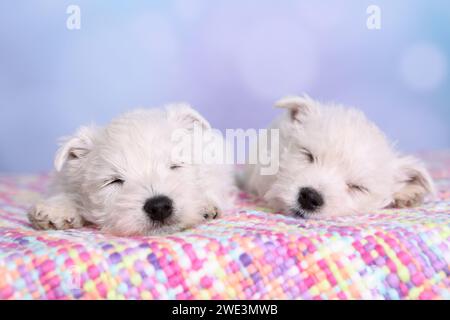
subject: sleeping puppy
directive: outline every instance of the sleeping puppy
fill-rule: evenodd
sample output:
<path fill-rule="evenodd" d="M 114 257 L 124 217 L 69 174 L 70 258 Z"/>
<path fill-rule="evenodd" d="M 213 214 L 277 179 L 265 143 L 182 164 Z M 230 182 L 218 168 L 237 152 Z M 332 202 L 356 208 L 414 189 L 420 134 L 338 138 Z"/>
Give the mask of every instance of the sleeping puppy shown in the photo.
<path fill-rule="evenodd" d="M 306 96 L 300 97 L 285 97 L 276 103 L 277 107 L 286 109 L 285 113 L 275 120 L 270 129 L 279 129 L 279 139 L 278 143 L 279 157 L 271 161 L 278 161 L 278 172 L 273 175 L 261 175 L 261 164 L 247 166 L 244 176 L 245 189 L 264 198 L 271 208 L 298 217 L 310 217 L 335 216 L 362 212 L 387 207 L 410 207 L 420 205 L 426 195 L 434 193 L 433 182 L 423 164 L 415 157 L 399 155 L 387 140 L 383 133 L 358 110 L 346 108 L 340 105 L 322 104 Z"/>
<path fill-rule="evenodd" d="M 51 191 L 48 197 L 31 208 L 28 215 L 33 226 L 39 229 L 62 229 L 82 227 L 86 223 L 95 224 L 106 232 L 121 235 L 147 235 L 172 233 L 198 224 L 208 219 L 215 219 L 226 207 L 232 186 L 232 173 L 229 166 L 218 164 L 211 164 L 184 162 L 187 158 L 173 151 L 179 146 L 180 139 L 175 136 L 189 137 L 193 135 L 194 127 L 198 126 L 207 134 L 212 131 L 208 122 L 188 105 L 178 104 L 161 109 L 139 110 L 122 115 L 103 128 L 89 127 L 82 127 L 62 144 L 55 157 L 56 172 L 52 178 Z"/>

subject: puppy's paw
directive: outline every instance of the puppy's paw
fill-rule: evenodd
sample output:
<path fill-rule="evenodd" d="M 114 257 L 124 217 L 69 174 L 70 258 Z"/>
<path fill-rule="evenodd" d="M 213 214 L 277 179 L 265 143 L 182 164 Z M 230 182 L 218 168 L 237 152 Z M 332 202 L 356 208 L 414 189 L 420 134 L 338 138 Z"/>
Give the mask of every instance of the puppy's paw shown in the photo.
<path fill-rule="evenodd" d="M 44 230 L 62 230 L 75 228 L 79 228 L 83 226 L 83 220 L 77 212 L 72 208 L 65 208 L 61 206 L 55 206 L 44 202 L 40 202 L 31 208 L 28 213 L 28 217 L 33 226 L 37 229 Z"/>
<path fill-rule="evenodd" d="M 419 206 L 424 202 L 424 197 L 421 195 L 417 194 L 409 198 L 401 198 L 395 199 L 392 205 L 393 208 L 411 208 Z"/>
<path fill-rule="evenodd" d="M 221 210 L 216 206 L 212 205 L 207 207 L 202 211 L 203 218 L 206 220 L 211 220 L 219 218 L 222 214 Z"/>
<path fill-rule="evenodd" d="M 411 208 L 420 206 L 423 202 L 423 199 L 421 198 L 413 198 L 411 199 L 396 199 L 392 205 L 392 207 L 400 209 L 403 208 Z"/>

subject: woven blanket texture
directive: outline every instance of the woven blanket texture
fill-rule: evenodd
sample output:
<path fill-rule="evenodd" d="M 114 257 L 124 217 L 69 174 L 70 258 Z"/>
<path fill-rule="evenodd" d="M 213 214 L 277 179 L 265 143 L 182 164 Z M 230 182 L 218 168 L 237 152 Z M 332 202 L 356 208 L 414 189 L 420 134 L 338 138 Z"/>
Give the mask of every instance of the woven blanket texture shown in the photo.
<path fill-rule="evenodd" d="M 48 186 L 48 175 L 0 175 L 0 299 L 450 299 L 450 152 L 435 152 L 420 155 L 426 161 L 439 189 L 437 199 L 418 208 L 401 210 L 389 209 L 338 218 L 317 220 L 301 220 L 274 214 L 247 195 L 241 193 L 234 209 L 221 219 L 212 221 L 195 228 L 164 237 L 140 237 L 124 238 L 106 235 L 95 229 L 56 231 L 35 231 L 26 219 L 26 210 Z"/>

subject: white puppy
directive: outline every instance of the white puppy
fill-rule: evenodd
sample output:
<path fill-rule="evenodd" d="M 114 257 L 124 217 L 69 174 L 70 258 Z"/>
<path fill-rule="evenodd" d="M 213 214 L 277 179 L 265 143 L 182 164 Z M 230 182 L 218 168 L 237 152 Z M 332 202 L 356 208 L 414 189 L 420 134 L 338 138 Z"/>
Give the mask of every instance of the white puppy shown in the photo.
<path fill-rule="evenodd" d="M 364 212 L 368 210 L 390 207 L 409 207 L 421 204 L 427 194 L 434 193 L 433 182 L 422 163 L 411 156 L 402 156 L 397 153 L 381 131 L 358 110 L 345 108 L 338 105 L 324 105 L 305 96 L 303 97 L 287 97 L 277 102 L 276 106 L 288 110 L 275 121 L 270 129 L 279 129 L 279 158 L 271 161 L 279 161 L 279 171 L 273 175 L 261 175 L 261 164 L 248 166 L 244 176 L 246 189 L 264 198 L 272 208 L 294 216 L 309 217 L 332 216 Z"/>
<path fill-rule="evenodd" d="M 194 126 L 199 126 L 207 132 L 212 130 L 208 122 L 188 105 L 178 104 L 161 109 L 139 110 L 122 115 L 103 128 L 89 127 L 81 127 L 76 134 L 65 141 L 57 152 L 55 160 L 56 172 L 52 178 L 52 187 L 49 197 L 34 206 L 29 212 L 29 218 L 33 225 L 40 229 L 61 229 L 82 227 L 86 223 L 91 223 L 100 227 L 104 231 L 119 235 L 142 235 L 165 234 L 191 227 L 207 219 L 215 218 L 228 206 L 232 184 L 232 175 L 229 166 L 217 164 L 196 164 L 184 162 L 175 156 L 173 151 L 177 144 L 175 135 L 192 135 Z"/>

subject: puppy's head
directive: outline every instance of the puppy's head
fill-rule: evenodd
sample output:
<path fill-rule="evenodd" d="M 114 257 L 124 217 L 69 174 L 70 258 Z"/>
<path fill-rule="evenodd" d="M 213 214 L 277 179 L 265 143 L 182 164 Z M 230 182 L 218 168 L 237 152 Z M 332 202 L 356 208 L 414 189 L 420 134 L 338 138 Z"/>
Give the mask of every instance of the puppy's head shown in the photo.
<path fill-rule="evenodd" d="M 103 128 L 83 127 L 63 144 L 56 156 L 55 165 L 61 176 L 65 190 L 75 201 L 86 218 L 108 232 L 121 235 L 133 235 L 162 234 L 177 231 L 202 222 L 205 218 L 204 211 L 207 201 L 204 190 L 200 190 L 200 180 L 205 169 L 203 166 L 181 162 L 172 156 L 176 141 L 172 138 L 175 131 L 190 135 L 194 124 L 210 130 L 208 122 L 195 111 L 186 105 L 176 105 L 162 110 L 138 110 L 119 117 Z"/>
<path fill-rule="evenodd" d="M 362 112 L 336 105 L 323 105 L 307 96 L 303 97 L 288 97 L 278 101 L 277 106 L 288 110 L 280 120 L 280 169 L 271 187 L 265 196 L 271 205 L 280 210 L 304 217 L 314 217 L 340 215 L 387 207 L 387 206 L 406 207 L 417 205 L 422 202 L 426 194 L 433 192 L 433 182 L 424 167 L 416 158 L 399 156 L 379 129 L 364 116 Z"/>

